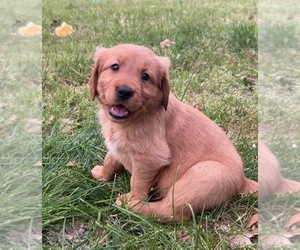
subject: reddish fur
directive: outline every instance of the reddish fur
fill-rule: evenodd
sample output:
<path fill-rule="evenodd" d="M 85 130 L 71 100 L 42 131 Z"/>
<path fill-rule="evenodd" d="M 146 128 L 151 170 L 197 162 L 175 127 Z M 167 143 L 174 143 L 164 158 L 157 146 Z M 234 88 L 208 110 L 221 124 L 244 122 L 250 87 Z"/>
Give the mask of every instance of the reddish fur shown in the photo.
<path fill-rule="evenodd" d="M 229 200 L 233 195 L 257 190 L 257 183 L 245 178 L 241 159 L 233 145 L 222 130 L 216 124 L 203 114 L 190 106 L 182 103 L 169 93 L 170 89 L 168 75 L 169 59 L 156 56 L 151 50 L 140 46 L 123 44 L 110 49 L 98 49 L 95 55 L 95 64 L 90 83 L 91 96 L 93 100 L 97 95 L 100 105 L 99 115 L 103 133 L 108 150 L 103 166 L 96 166 L 92 171 L 93 176 L 100 180 L 109 180 L 113 178 L 114 174 L 124 168 L 132 174 L 130 183 L 131 189 L 130 193 L 120 197 L 116 202 L 119 205 L 125 200 L 130 208 L 146 216 L 153 215 L 163 217 L 161 221 L 167 221 L 187 219 L 191 218 L 191 207 L 195 213 L 219 205 Z M 108 107 L 113 104 L 119 104 L 116 94 L 116 88 L 125 85 L 135 90 L 133 97 L 123 103 L 132 113 L 125 121 L 119 122 L 112 119 L 108 114 Z M 144 198 L 148 196 L 153 187 L 158 188 L 161 200 L 154 202 L 146 202 Z M 150 81 L 145 83 L 141 79 L 141 74 L 146 69 L 150 76 Z M 117 72 L 111 71 L 110 66 L 115 63 L 120 64 L 120 70 Z"/>
<path fill-rule="evenodd" d="M 259 141 L 258 156 L 258 162 L 259 168 L 258 166 L 259 182 L 259 197 L 262 198 L 267 195 L 276 194 L 282 194 L 300 191 L 300 182 L 295 181 L 287 179 L 282 176 L 280 171 L 280 167 L 277 159 L 267 146 L 263 141 Z"/>

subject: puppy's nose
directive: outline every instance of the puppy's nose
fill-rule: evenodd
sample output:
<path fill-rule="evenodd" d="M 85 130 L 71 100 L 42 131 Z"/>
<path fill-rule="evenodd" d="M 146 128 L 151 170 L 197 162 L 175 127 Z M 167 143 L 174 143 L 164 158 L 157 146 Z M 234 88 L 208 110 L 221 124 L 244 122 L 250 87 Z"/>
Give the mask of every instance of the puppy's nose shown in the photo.
<path fill-rule="evenodd" d="M 117 88 L 117 96 L 123 101 L 127 100 L 133 96 L 133 90 L 128 87 L 124 86 L 121 86 Z"/>

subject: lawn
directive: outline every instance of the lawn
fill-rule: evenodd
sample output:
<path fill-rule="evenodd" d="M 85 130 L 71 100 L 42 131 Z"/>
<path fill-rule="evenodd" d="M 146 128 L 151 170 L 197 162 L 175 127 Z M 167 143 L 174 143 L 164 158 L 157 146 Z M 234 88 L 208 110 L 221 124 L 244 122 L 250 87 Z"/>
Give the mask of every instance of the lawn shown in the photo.
<path fill-rule="evenodd" d="M 246 226 L 250 218 L 257 210 L 257 194 L 234 197 L 230 202 L 214 209 L 195 216 L 190 222 L 160 224 L 113 204 L 117 196 L 129 190 L 129 174 L 123 173 L 115 177 L 114 181 L 105 183 L 92 179 L 90 171 L 95 164 L 102 162 L 106 152 L 96 116 L 98 105 L 89 100 L 88 82 L 93 64 L 93 54 L 97 46 L 109 47 L 121 43 L 131 43 L 143 45 L 152 49 L 159 55 L 168 56 L 172 63 L 170 74 L 172 92 L 184 102 L 196 107 L 222 127 L 235 144 L 243 159 L 247 177 L 257 180 L 257 24 L 257 7 L 255 1 L 210 1 L 206 0 L 174 1 L 129 1 L 43 0 L 43 201 L 43 249 L 99 249 L 103 248 L 126 249 L 228 249 L 229 239 L 236 235 L 244 235 L 248 230 Z M 71 36 L 60 38 L 54 35 L 54 29 L 63 22 L 73 25 L 74 31 Z M 176 43 L 171 47 L 162 50 L 158 44 L 167 38 Z M 255 248 L 257 243 L 254 238 L 253 245 L 249 246 Z"/>
<path fill-rule="evenodd" d="M 300 137 L 300 114 L 299 110 L 300 104 L 300 73 L 299 69 L 300 47 L 300 16 L 293 13 L 299 13 L 300 9 L 298 3 L 292 0 L 286 1 L 272 1 L 266 0 L 259 4 L 260 13 L 259 17 L 260 21 L 259 34 L 259 80 L 258 104 L 259 116 L 259 132 L 260 136 L 269 146 L 272 151 L 276 156 L 280 164 L 282 175 L 286 178 L 300 181 L 300 173 L 299 169 L 300 163 L 300 149 L 299 145 Z M 278 239 L 282 235 L 286 234 L 288 230 L 284 226 L 288 222 L 292 215 L 299 214 L 299 208 L 300 192 L 278 196 L 269 196 L 259 199 L 260 225 L 260 245 L 263 245 L 265 237 L 274 236 Z M 285 238 L 292 243 L 291 249 L 300 249 L 300 238 L 292 234 L 292 235 Z"/>
<path fill-rule="evenodd" d="M 0 237 L 0 249 L 11 249 L 38 248 L 41 243 L 41 182 L 42 174 L 41 167 L 34 166 L 37 162 L 42 160 L 41 105 L 42 101 L 41 92 L 41 78 L 42 67 L 41 63 L 42 53 L 42 40 L 41 36 L 30 39 L 19 36 L 17 32 L 19 27 L 24 26 L 30 21 L 41 24 L 41 3 L 36 0 L 25 0 L 7 1 L 0 1 L 1 14 L 0 21 L 2 26 L 0 32 L 0 148 Z"/>

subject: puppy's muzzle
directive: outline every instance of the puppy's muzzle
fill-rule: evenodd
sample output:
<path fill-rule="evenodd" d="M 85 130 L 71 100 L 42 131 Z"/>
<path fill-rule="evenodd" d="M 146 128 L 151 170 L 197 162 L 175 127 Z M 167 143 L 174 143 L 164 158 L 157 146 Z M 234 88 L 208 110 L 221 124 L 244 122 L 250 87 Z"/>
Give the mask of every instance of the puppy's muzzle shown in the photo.
<path fill-rule="evenodd" d="M 134 92 L 133 90 L 126 86 L 121 86 L 117 88 L 116 93 L 119 99 L 123 101 L 127 100 L 131 98 L 133 96 Z"/>

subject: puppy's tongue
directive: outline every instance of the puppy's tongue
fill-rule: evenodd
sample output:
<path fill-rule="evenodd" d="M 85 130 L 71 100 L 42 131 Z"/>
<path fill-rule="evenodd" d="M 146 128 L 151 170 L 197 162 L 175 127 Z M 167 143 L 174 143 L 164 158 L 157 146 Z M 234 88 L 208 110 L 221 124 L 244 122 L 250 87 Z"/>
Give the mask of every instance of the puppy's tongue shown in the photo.
<path fill-rule="evenodd" d="M 128 115 L 128 111 L 126 107 L 122 105 L 114 105 L 110 107 L 110 110 L 111 114 L 117 117 L 121 117 L 119 118 L 126 117 Z"/>

